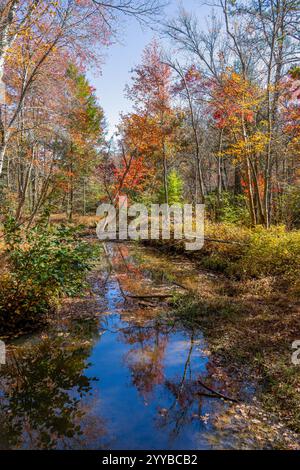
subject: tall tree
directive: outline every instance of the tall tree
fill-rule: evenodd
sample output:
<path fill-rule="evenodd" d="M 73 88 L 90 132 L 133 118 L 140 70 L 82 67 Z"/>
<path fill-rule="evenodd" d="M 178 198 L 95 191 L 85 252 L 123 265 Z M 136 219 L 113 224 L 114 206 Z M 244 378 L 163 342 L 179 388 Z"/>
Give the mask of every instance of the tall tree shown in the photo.
<path fill-rule="evenodd" d="M 174 125 L 174 113 L 172 109 L 171 98 L 171 70 L 169 66 L 162 61 L 161 51 L 155 39 L 144 51 L 141 65 L 137 66 L 133 71 L 132 85 L 128 89 L 128 96 L 133 102 L 136 113 L 146 118 L 147 125 L 151 126 L 156 133 L 157 143 L 157 147 L 156 152 L 158 160 L 161 160 L 163 171 L 163 181 L 165 196 L 165 202 L 168 203 L 168 159 L 172 152 L 172 140 Z"/>
<path fill-rule="evenodd" d="M 68 53 L 74 54 L 82 61 L 89 62 L 95 58 L 95 44 L 107 45 L 111 36 L 116 30 L 120 14 L 134 16 L 141 21 L 147 19 L 160 11 L 159 1 L 153 0 L 150 3 L 138 0 L 113 0 L 108 3 L 95 0 L 61 0 L 48 2 L 44 0 L 1 0 L 0 7 L 0 86 L 1 90 L 0 113 L 0 176 L 3 170 L 4 159 L 12 126 L 20 113 L 26 96 L 37 75 L 58 47 Z M 35 52 L 31 51 L 32 60 L 31 67 L 27 71 L 26 78 L 20 91 L 18 102 L 9 116 L 4 116 L 7 111 L 5 104 L 5 89 L 6 79 L 3 80 L 7 58 L 11 53 L 16 42 L 26 42 L 32 34 L 35 39 Z"/>

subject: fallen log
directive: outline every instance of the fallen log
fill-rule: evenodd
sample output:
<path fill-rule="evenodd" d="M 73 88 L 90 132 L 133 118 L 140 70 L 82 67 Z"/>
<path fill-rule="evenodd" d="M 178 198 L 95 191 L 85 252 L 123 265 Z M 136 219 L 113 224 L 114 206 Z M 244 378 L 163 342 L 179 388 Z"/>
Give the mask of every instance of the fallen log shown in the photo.
<path fill-rule="evenodd" d="M 172 298 L 173 296 L 173 294 L 158 294 L 138 295 L 126 294 L 126 298 L 127 297 L 134 299 L 139 299 L 143 300 L 148 299 L 161 299 Z"/>

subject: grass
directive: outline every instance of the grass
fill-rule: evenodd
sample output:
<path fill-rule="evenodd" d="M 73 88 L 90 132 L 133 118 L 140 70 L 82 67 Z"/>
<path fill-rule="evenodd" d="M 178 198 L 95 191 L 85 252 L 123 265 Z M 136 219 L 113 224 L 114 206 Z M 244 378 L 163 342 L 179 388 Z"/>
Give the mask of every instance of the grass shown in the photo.
<path fill-rule="evenodd" d="M 99 217 L 95 215 L 85 215 L 85 216 L 77 214 L 74 214 L 73 218 L 72 219 L 72 224 L 76 225 L 77 226 L 81 225 L 88 229 L 92 229 L 97 227 L 96 226 L 99 220 Z M 69 225 L 70 223 L 68 220 L 67 216 L 64 214 L 59 213 L 57 214 L 52 214 L 50 218 L 50 223 L 55 224 L 60 224 L 64 223 Z"/>

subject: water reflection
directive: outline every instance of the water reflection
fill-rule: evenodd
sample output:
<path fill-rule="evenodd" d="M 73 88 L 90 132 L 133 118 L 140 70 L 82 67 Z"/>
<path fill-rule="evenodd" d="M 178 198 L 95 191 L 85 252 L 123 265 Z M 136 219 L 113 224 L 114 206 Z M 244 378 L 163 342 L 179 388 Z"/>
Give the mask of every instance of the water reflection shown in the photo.
<path fill-rule="evenodd" d="M 146 403 L 156 398 L 154 391 L 156 387 L 160 386 L 160 396 L 164 396 L 168 400 L 163 400 L 157 410 L 155 421 L 156 428 L 163 430 L 165 429 L 169 436 L 170 442 L 176 442 L 186 426 L 199 422 L 207 424 L 210 408 L 207 402 L 207 398 L 216 399 L 214 395 L 203 388 L 199 376 L 205 374 L 205 365 L 207 358 L 201 355 L 201 342 L 192 330 L 184 339 L 182 332 L 178 332 L 172 327 L 155 322 L 146 326 L 132 326 L 122 331 L 122 340 L 130 346 L 126 356 L 126 363 L 131 373 L 132 383 L 143 397 Z M 175 370 L 173 374 L 167 373 L 171 370 Z M 163 408 L 163 402 L 169 404 Z"/>
<path fill-rule="evenodd" d="M 0 413 L 1 419 L 0 444 L 2 449 L 23 447 L 30 448 L 70 448 L 70 441 L 79 442 L 83 436 L 83 432 L 81 424 L 83 416 L 87 414 L 85 407 L 88 403 L 87 399 L 91 394 L 94 382 L 99 379 L 86 376 L 85 371 L 89 364 L 88 359 L 91 351 L 93 338 L 97 331 L 97 323 L 86 322 L 85 326 L 77 323 L 67 332 L 61 331 L 46 335 L 39 340 L 34 341 L 37 344 L 25 343 L 22 347 L 10 348 L 7 365 L 1 369 L 1 380 Z"/>
<path fill-rule="evenodd" d="M 142 396 L 146 398 L 153 390 L 156 385 L 163 383 L 164 379 L 164 359 L 166 346 L 169 338 L 161 332 L 158 326 L 152 327 L 146 327 L 135 326 L 122 331 L 122 336 L 123 342 L 131 346 L 125 356 L 125 361 L 131 373 L 132 383 L 137 389 Z"/>
<path fill-rule="evenodd" d="M 230 447 L 232 430 L 217 430 L 216 421 L 220 415 L 225 416 L 231 405 L 218 397 L 211 391 L 224 389 L 224 382 L 207 356 L 205 341 L 199 332 L 185 330 L 174 323 L 165 321 L 163 314 L 170 307 L 164 298 L 146 299 L 140 294 L 168 292 L 174 288 L 172 276 L 160 274 L 165 269 L 164 260 L 159 271 L 159 260 L 148 255 L 147 262 L 138 259 L 128 247 L 115 245 L 108 248 L 109 261 L 97 285 L 101 315 L 74 321 L 63 322 L 42 336 L 14 345 L 10 350 L 7 365 L 0 370 L 0 445 L 1 449 L 18 448 L 55 449 L 73 448 L 140 449 L 187 449 L 219 447 Z M 149 276 L 148 271 L 158 274 Z"/>

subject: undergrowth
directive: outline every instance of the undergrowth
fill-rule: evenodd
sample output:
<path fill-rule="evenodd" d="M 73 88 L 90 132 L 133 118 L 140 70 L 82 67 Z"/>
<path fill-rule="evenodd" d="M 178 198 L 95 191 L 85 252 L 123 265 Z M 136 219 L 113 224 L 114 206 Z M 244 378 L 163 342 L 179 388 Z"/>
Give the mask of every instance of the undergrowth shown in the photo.
<path fill-rule="evenodd" d="M 11 216 L 7 218 L 4 224 L 5 247 L 2 257 L 3 268 L 0 277 L 0 334 L 21 329 L 31 329 L 44 320 L 47 313 L 54 310 L 61 296 L 74 296 L 79 294 L 84 290 L 86 274 L 91 267 L 98 253 L 97 247 L 83 241 L 78 236 L 78 228 L 63 226 L 51 227 L 43 220 L 32 229 L 28 231 L 22 231 Z"/>

